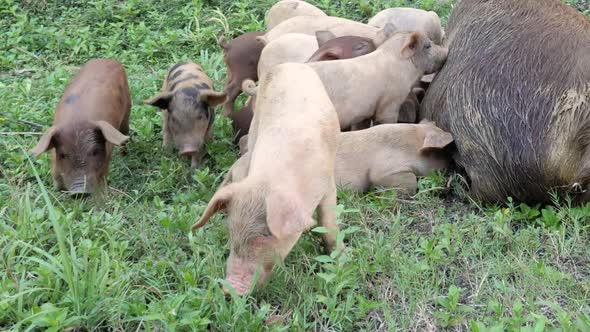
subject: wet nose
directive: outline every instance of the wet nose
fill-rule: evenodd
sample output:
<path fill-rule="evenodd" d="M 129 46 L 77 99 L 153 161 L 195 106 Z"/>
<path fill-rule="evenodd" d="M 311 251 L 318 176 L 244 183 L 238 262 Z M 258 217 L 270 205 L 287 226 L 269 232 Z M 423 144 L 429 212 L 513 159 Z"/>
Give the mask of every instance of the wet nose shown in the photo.
<path fill-rule="evenodd" d="M 71 197 L 76 198 L 81 198 L 86 197 L 92 194 L 92 190 L 90 185 L 84 181 L 76 181 L 76 182 L 72 184 L 67 192 Z"/>
<path fill-rule="evenodd" d="M 235 291 L 238 296 L 243 296 L 248 294 L 249 292 L 249 283 L 243 282 L 245 281 L 240 278 L 231 278 L 231 277 L 225 280 L 229 283 L 229 284 Z M 230 296 L 230 290 L 224 286 L 223 286 L 222 290 L 226 296 Z"/>
<path fill-rule="evenodd" d="M 249 294 L 248 289 L 235 289 L 236 294 L 239 296 L 243 296 Z M 222 290 L 225 296 L 228 297 L 231 295 L 230 291 L 228 288 L 224 287 L 222 287 Z"/>
<path fill-rule="evenodd" d="M 181 148 L 180 154 L 183 155 L 188 156 L 186 155 L 191 155 L 197 152 L 197 149 L 193 148 L 183 148 L 182 150 Z"/>
<path fill-rule="evenodd" d="M 78 198 L 82 198 L 87 197 L 91 195 L 91 192 L 87 186 L 77 186 L 79 187 L 75 187 L 69 188 L 71 189 L 66 192 L 71 196 L 69 197 Z"/>
<path fill-rule="evenodd" d="M 71 196 L 70 197 L 77 199 L 80 199 L 88 197 L 92 194 L 88 192 L 71 192 L 71 191 L 67 193 Z"/>

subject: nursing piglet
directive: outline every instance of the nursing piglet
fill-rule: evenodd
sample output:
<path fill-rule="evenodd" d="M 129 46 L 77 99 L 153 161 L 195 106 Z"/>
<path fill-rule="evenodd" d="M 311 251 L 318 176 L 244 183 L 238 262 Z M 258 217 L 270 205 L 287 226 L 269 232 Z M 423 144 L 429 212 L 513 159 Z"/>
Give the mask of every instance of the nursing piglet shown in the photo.
<path fill-rule="evenodd" d="M 376 123 L 394 123 L 398 122 L 400 106 L 407 98 L 414 84 L 422 76 L 436 71 L 441 68 L 447 58 L 447 49 L 434 45 L 423 33 L 396 33 L 373 52 L 357 58 L 337 61 L 312 62 L 307 64 L 316 71 L 322 80 L 330 97 L 336 108 L 339 118 L 341 128 L 346 129 L 353 125 L 374 117 Z"/>
<path fill-rule="evenodd" d="M 326 14 L 320 9 L 304 1 L 298 0 L 281 0 L 270 8 L 266 16 L 267 30 L 270 30 L 282 22 L 290 18 L 297 16 L 326 16 Z"/>
<path fill-rule="evenodd" d="M 419 124 L 388 124 L 375 126 L 368 129 L 342 133 L 336 160 L 336 180 L 338 185 L 361 192 L 367 191 L 372 187 L 396 188 L 405 193 L 412 194 L 416 192 L 417 186 L 417 176 L 426 176 L 432 171 L 445 169 L 449 164 L 450 157 L 442 149 L 454 141 L 451 134 L 440 129 L 432 122 L 423 122 Z"/>
<path fill-rule="evenodd" d="M 297 16 L 284 21 L 265 34 L 264 38 L 269 42 L 279 38 L 284 35 L 290 33 L 301 33 L 314 36 L 317 31 L 329 31 L 337 37 L 346 36 L 358 36 L 370 39 L 374 41 L 376 45 L 380 45 L 383 41 L 379 33 L 380 29 L 358 22 L 343 18 L 328 16 Z"/>
<path fill-rule="evenodd" d="M 373 27 L 380 28 L 384 26 L 388 23 L 394 24 L 399 32 L 422 32 L 437 45 L 442 45 L 443 43 L 444 33 L 439 16 L 433 11 L 429 11 L 413 8 L 388 8 L 377 13 L 374 17 L 369 20 L 368 25 Z"/>
<path fill-rule="evenodd" d="M 416 192 L 417 186 L 417 176 L 426 176 L 433 171 L 442 170 L 448 167 L 451 157 L 445 149 L 453 140 L 452 135 L 438 128 L 434 123 L 424 120 L 419 124 L 385 124 L 363 130 L 341 133 L 336 157 L 335 178 L 338 186 L 361 192 L 365 192 L 374 187 L 395 188 L 406 194 L 412 194 Z M 225 177 L 222 186 L 240 181 L 248 175 L 250 154 L 244 149 L 241 156 L 232 166 Z M 244 140 L 249 139 L 245 135 Z"/>

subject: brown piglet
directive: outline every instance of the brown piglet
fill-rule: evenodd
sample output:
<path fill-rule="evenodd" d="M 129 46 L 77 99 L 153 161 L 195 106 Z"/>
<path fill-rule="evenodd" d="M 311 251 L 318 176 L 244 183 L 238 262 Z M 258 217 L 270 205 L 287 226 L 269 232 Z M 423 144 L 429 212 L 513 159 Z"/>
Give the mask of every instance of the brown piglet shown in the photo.
<path fill-rule="evenodd" d="M 226 209 L 230 240 L 230 253 L 227 263 L 226 279 L 239 296 L 249 293 L 256 273 L 260 276 L 256 283 L 259 287 L 270 274 L 276 262 L 285 258 L 298 241 L 304 231 L 310 229 L 315 223 L 312 216 L 316 208 L 319 213 L 319 223 L 329 231 L 323 235 L 328 251 L 335 248 L 342 249 L 343 244 L 335 242 L 339 227 L 335 224 L 336 190 L 334 175 L 334 162 L 339 136 L 338 120 L 334 108 L 317 74 L 305 64 L 287 63 L 275 66 L 262 78 L 256 100 L 254 117 L 248 140 L 249 160 L 249 171 L 244 179 L 220 188 L 210 201 L 201 218 L 192 228 L 202 227 L 217 212 Z"/>
<path fill-rule="evenodd" d="M 347 36 L 337 37 L 332 33 L 328 31 L 317 31 L 316 36 L 319 48 L 306 62 L 323 61 L 345 59 L 353 58 L 373 52 L 376 48 L 373 40 L 364 37 L 354 36 Z"/>
<path fill-rule="evenodd" d="M 172 142 L 181 154 L 191 158 L 191 167 L 198 167 L 205 152 L 205 144 L 212 136 L 215 114 L 213 108 L 227 100 L 225 92 L 216 92 L 210 79 L 198 64 L 191 62 L 176 63 L 169 71 L 163 85 L 162 91 L 143 103 L 158 107 L 162 110 L 162 116 L 163 145 L 168 149 L 172 148 Z"/>
<path fill-rule="evenodd" d="M 227 67 L 227 82 L 224 90 L 227 94 L 228 98 L 224 105 L 224 116 L 231 118 L 234 112 L 234 104 L 236 99 L 242 91 L 241 84 L 245 79 L 258 80 L 257 70 L 259 60 L 264 44 L 259 42 L 256 38 L 265 34 L 262 32 L 249 32 L 239 36 L 230 42 L 226 42 L 224 37 L 220 37 L 218 43 L 223 50 L 224 54 L 224 61 Z"/>
<path fill-rule="evenodd" d="M 41 138 L 36 146 L 32 149 L 32 153 L 37 156 L 52 149 L 52 175 L 56 189 L 66 191 L 70 194 L 80 196 L 91 194 L 97 190 L 106 187 L 108 170 L 114 145 L 121 145 L 128 141 L 131 100 L 125 71 L 122 65 L 111 59 L 94 59 L 87 62 L 70 82 L 61 98 L 56 110 L 53 124 Z"/>

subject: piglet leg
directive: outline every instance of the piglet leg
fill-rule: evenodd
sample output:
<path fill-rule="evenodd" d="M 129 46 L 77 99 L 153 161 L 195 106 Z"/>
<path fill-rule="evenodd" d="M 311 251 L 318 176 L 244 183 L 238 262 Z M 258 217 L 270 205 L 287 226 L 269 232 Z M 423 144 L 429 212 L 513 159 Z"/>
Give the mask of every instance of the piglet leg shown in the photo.
<path fill-rule="evenodd" d="M 336 222 L 336 211 L 335 211 L 337 203 L 336 188 L 334 184 L 325 196 L 324 196 L 319 205 L 319 222 L 321 226 L 325 227 L 329 232 L 322 234 L 324 240 L 326 251 L 330 254 L 335 248 L 341 253 L 344 249 L 344 244 L 341 242 L 336 244 L 339 228 Z"/>
<path fill-rule="evenodd" d="M 417 190 L 417 179 L 415 174 L 411 172 L 400 172 L 398 173 L 390 174 L 383 176 L 374 178 L 371 175 L 371 181 L 374 186 L 378 186 L 386 188 L 393 188 L 397 189 L 403 193 L 408 195 L 414 194 Z"/>
<path fill-rule="evenodd" d="M 191 155 L 191 167 L 194 168 L 200 168 L 202 159 L 205 153 L 205 151 L 204 149 L 199 152 L 195 153 Z"/>
<path fill-rule="evenodd" d="M 168 110 L 162 110 L 162 126 L 163 144 L 164 149 L 169 152 L 173 149 L 172 142 L 172 136 L 169 130 L 167 125 L 168 121 Z"/>
<path fill-rule="evenodd" d="M 375 117 L 375 123 L 377 124 L 398 123 L 399 114 L 400 110 L 401 102 L 395 102 L 395 101 L 390 104 L 386 106 L 379 107 L 376 112 Z"/>
<path fill-rule="evenodd" d="M 242 91 L 241 90 L 241 85 L 240 87 L 241 82 L 238 84 L 234 82 L 232 82 L 232 83 L 228 85 L 226 89 L 227 95 L 227 99 L 224 105 L 224 110 L 223 115 L 227 117 L 229 117 L 234 111 L 234 107 L 235 101 Z"/>

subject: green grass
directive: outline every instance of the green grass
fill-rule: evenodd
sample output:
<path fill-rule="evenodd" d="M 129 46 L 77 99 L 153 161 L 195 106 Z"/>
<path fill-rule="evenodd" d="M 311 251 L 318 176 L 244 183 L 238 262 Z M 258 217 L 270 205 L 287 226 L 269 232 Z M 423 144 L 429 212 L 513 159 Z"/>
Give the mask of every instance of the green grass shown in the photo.
<path fill-rule="evenodd" d="M 134 102 L 156 93 L 168 67 L 177 60 L 190 59 L 201 63 L 219 89 L 225 81 L 225 67 L 214 39 L 222 32 L 233 38 L 243 32 L 263 29 L 264 12 L 273 1 L 131 0 L 59 1 L 1 0 L 0 13 L 0 330 L 20 330 L 217 331 L 297 330 L 346 331 L 403 330 L 430 331 L 439 329 L 480 331 L 535 330 L 590 331 L 590 206 L 572 207 L 564 200 L 552 207 L 482 206 L 466 198 L 464 180 L 458 175 L 438 174 L 420 180 L 420 193 L 414 199 L 400 198 L 393 191 L 361 195 L 339 192 L 340 218 L 348 249 L 338 262 L 321 253 L 318 237 L 312 232 L 306 233 L 282 266 L 278 267 L 265 288 L 248 297 L 225 300 L 220 288 L 228 252 L 228 235 L 221 219 L 191 234 L 188 227 L 199 217 L 225 172 L 237 157 L 229 122 L 219 116 L 204 168 L 193 172 L 186 161 L 161 151 L 161 116 L 155 109 L 135 104 L 132 110 L 132 137 L 126 157 L 116 151 L 109 180 L 113 188 L 105 198 L 85 201 L 69 199 L 51 188 L 48 155 L 32 161 L 26 151 L 36 144 L 39 129 L 15 120 L 28 120 L 49 127 L 55 106 L 73 73 L 66 66 L 79 66 L 94 56 L 114 57 L 126 66 Z M 437 10 L 445 23 L 452 0 L 399 1 L 318 1 L 314 2 L 330 14 L 364 20 L 386 6 L 405 5 Z M 586 1 L 568 1 L 583 11 L 589 11 Z"/>

